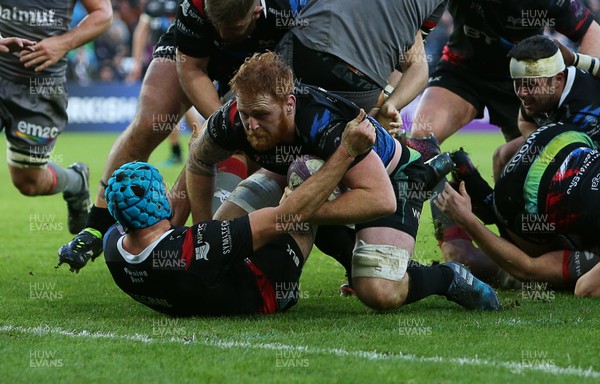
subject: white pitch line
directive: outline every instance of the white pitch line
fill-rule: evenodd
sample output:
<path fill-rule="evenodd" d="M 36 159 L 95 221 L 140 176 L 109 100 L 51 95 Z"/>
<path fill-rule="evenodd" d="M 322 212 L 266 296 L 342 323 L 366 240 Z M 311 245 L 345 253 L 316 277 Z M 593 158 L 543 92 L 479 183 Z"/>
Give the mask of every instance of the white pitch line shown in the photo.
<path fill-rule="evenodd" d="M 458 365 L 477 366 L 508 369 L 513 373 L 521 373 L 525 371 L 536 371 L 556 375 L 575 376 L 589 378 L 600 378 L 600 372 L 596 371 L 591 367 L 586 369 L 570 366 L 562 367 L 551 364 L 528 364 L 516 361 L 496 361 L 492 360 L 466 357 L 460 358 L 450 358 L 439 356 L 426 357 L 400 353 L 384 353 L 373 351 L 350 350 L 335 348 L 315 348 L 306 346 L 275 343 L 255 343 L 240 341 L 216 340 L 212 339 L 198 340 L 195 335 L 191 338 L 178 338 L 174 337 L 162 339 L 141 334 L 127 335 L 121 335 L 110 332 L 71 331 L 56 327 L 45 326 L 29 327 L 6 325 L 0 327 L 0 333 L 15 332 L 38 335 L 56 335 L 79 338 L 126 340 L 145 343 L 170 343 L 197 344 L 226 349 L 244 348 L 283 351 L 293 351 L 310 354 L 331 355 L 338 357 L 348 357 L 371 360 L 401 360 L 420 363 L 449 363 Z"/>

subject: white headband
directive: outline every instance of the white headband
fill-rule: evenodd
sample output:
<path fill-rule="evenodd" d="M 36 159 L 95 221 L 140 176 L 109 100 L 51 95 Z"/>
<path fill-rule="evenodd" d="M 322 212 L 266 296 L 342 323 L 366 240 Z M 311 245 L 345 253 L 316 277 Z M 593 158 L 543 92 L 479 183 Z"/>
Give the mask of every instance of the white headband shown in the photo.
<path fill-rule="evenodd" d="M 525 60 L 521 61 L 511 58 L 510 65 L 510 74 L 513 79 L 522 78 L 529 78 L 552 77 L 561 72 L 565 69 L 565 66 L 563 58 L 559 49 L 553 56 L 536 60 Z"/>

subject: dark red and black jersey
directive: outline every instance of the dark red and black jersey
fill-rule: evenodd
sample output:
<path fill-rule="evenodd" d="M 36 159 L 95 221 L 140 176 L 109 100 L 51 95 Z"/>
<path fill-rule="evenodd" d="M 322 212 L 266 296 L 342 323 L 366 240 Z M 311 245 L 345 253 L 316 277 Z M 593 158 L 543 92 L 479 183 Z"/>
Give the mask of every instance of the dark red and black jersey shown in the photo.
<path fill-rule="evenodd" d="M 444 48 L 441 64 L 445 62 L 463 67 L 480 75 L 492 77 L 509 77 L 509 61 L 507 54 L 514 45 L 525 38 L 542 33 L 544 27 L 551 27 L 574 41 L 579 41 L 593 21 L 593 16 L 579 0 L 449 0 L 448 9 L 453 18 L 454 27 L 448 43 Z"/>
<path fill-rule="evenodd" d="M 263 304 L 255 275 L 243 260 L 253 255 L 252 238 L 248 215 L 231 221 L 213 221 L 205 222 L 189 227 L 173 227 L 139 255 L 132 255 L 123 249 L 122 242 L 124 234 L 119 226 L 113 226 L 104 237 L 104 252 L 107 265 L 116 283 L 121 289 L 135 300 L 155 310 L 172 315 L 225 315 L 258 313 Z"/>

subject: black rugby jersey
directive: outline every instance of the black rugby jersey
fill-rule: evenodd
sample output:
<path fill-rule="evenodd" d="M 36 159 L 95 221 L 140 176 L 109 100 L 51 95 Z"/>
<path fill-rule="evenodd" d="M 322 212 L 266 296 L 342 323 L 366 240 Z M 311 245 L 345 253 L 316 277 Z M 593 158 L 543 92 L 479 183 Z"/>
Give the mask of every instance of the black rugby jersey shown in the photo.
<path fill-rule="evenodd" d="M 157 311 L 173 315 L 224 315 L 257 313 L 262 303 L 255 276 L 242 260 L 252 254 L 252 238 L 248 215 L 231 221 L 208 221 L 189 227 L 174 227 L 138 256 L 131 255 L 120 247 L 124 233 L 118 225 L 111 227 L 104 238 L 104 250 L 106 263 L 117 285 L 133 299 Z"/>
<path fill-rule="evenodd" d="M 531 134 L 505 167 L 495 185 L 493 197 L 494 208 L 499 221 L 509 229 L 529 241 L 540 242 L 574 228 L 574 222 L 581 219 L 585 213 L 575 209 L 568 195 L 573 196 L 569 187 L 584 165 L 597 160 L 591 139 L 582 132 L 575 129 L 574 125 L 558 123 L 542 127 Z"/>
<path fill-rule="evenodd" d="M 539 114 L 529 117 L 535 122 L 538 127 L 554 122 L 560 122 L 572 124 L 592 138 L 596 143 L 600 143 L 600 79 L 587 72 L 577 69 L 573 67 L 569 67 L 566 72 L 565 87 L 560 99 L 558 107 L 550 113 L 546 114 Z"/>
<path fill-rule="evenodd" d="M 205 5 L 203 0 L 183 0 L 180 5 L 174 22 L 176 43 L 178 50 L 187 55 L 198 58 L 210 57 L 208 72 L 210 78 L 224 82 L 221 86 L 227 86 L 227 83 L 246 58 L 257 52 L 263 52 L 267 50 L 273 50 L 281 38 L 296 22 L 296 16 L 309 0 L 262 0 L 263 11 L 262 15 L 256 22 L 256 29 L 245 41 L 232 45 L 224 43 L 217 34 L 205 11 Z"/>
<path fill-rule="evenodd" d="M 580 40 L 593 21 L 593 16 L 579 0 L 449 0 L 448 9 L 453 18 L 454 27 L 448 43 L 444 48 L 440 65 L 446 62 L 468 68 L 468 70 L 484 76 L 510 78 L 508 53 L 515 44 L 528 37 L 542 33 L 544 27 L 551 27 L 574 41 Z"/>
<path fill-rule="evenodd" d="M 326 160 L 333 154 L 341 142 L 341 137 L 347 123 L 355 118 L 359 113 L 359 109 L 356 105 L 345 99 L 319 88 L 299 83 L 296 88 L 302 90 L 296 93 L 297 99 L 295 120 L 296 124 L 296 135 L 293 143 L 276 145 L 273 149 L 265 151 L 259 151 L 253 148 L 248 141 L 237 108 L 235 99 L 231 100 L 211 116 L 208 121 L 207 130 L 212 140 L 221 147 L 228 150 L 242 150 L 254 161 L 269 170 L 279 174 L 285 175 L 292 162 L 302 155 L 313 155 Z M 396 147 L 396 142 L 375 119 L 369 117 L 376 129 L 377 137 L 373 150 L 379 155 L 385 167 L 389 164 L 393 157 Z M 363 157 L 357 157 L 358 162 Z"/>

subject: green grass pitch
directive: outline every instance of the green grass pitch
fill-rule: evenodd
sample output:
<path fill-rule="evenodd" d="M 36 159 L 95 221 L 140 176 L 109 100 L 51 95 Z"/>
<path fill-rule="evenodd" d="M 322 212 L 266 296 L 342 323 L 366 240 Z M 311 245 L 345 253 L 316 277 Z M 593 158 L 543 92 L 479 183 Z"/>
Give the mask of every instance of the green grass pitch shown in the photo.
<path fill-rule="evenodd" d="M 153 382 L 200 383 L 266 382 L 307 383 L 493 383 L 576 383 L 600 380 L 600 300 L 576 298 L 540 285 L 546 300 L 531 300 L 520 291 L 499 291 L 503 309 L 496 313 L 468 312 L 441 297 L 433 297 L 390 313 L 377 313 L 363 306 L 354 298 L 338 297 L 338 286 L 344 282 L 343 270 L 333 260 L 314 250 L 305 268 L 301 283 L 301 301 L 287 313 L 261 317 L 175 319 L 158 314 L 135 302 L 119 290 L 113 282 L 102 258 L 90 263 L 78 274 L 70 273 L 66 267 L 55 269 L 57 248 L 72 237 L 66 229 L 66 205 L 60 196 L 30 198 L 19 195 L 11 183 L 5 166 L 0 169 L 0 210 L 1 214 L 0 275 L 0 382 L 12 383 L 55 382 L 116 382 L 139 383 Z M 94 194 L 107 153 L 116 137 L 111 134 L 86 134 L 66 133 L 61 136 L 52 159 L 66 166 L 75 161 L 83 161 L 91 165 Z M 492 150 L 502 141 L 500 134 L 460 134 L 446 142 L 442 149 L 451 150 L 464 146 L 489 179 Z M 426 262 L 440 259 L 440 254 L 433 236 L 429 210 L 425 207 L 414 258 Z M 167 157 L 167 147 L 163 144 L 150 160 L 157 165 Z M 167 180 L 174 180 L 177 168 L 162 168 Z"/>

